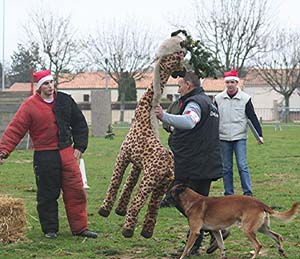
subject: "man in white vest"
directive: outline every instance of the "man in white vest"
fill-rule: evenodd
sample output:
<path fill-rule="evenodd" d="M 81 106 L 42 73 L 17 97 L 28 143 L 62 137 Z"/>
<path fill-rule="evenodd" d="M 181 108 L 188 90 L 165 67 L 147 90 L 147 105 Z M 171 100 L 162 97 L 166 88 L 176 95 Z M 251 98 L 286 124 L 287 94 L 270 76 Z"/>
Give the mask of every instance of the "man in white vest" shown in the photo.
<path fill-rule="evenodd" d="M 252 196 L 252 191 L 250 175 L 247 163 L 247 150 L 246 146 L 247 134 L 247 128 L 248 120 L 250 120 L 259 135 L 258 141 L 259 145 L 263 143 L 263 139 L 262 130 L 256 115 L 254 109 L 250 96 L 241 90 L 238 86 L 239 79 L 237 70 L 233 70 L 224 73 L 224 78 L 226 86 L 226 89 L 215 97 L 215 101 L 218 107 L 220 118 L 220 136 L 223 158 L 223 171 L 224 193 L 226 195 L 230 195 L 234 194 L 233 177 L 233 151 L 235 154 L 236 160 L 240 178 L 243 194 Z"/>

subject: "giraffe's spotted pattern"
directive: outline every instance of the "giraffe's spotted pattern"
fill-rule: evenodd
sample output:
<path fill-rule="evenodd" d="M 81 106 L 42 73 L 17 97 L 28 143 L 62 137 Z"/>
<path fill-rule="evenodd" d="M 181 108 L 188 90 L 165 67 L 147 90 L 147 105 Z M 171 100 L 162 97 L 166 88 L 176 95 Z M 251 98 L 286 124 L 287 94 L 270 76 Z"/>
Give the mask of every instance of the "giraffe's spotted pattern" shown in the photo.
<path fill-rule="evenodd" d="M 139 212 L 146 202 L 149 195 L 152 194 L 150 199 L 141 234 L 147 238 L 152 236 L 156 220 L 160 202 L 170 183 L 174 179 L 173 166 L 173 156 L 161 143 L 152 130 L 150 120 L 150 113 L 153 96 L 153 84 L 146 91 L 140 100 L 135 111 L 134 122 L 130 130 L 122 144 L 115 165 L 111 181 L 104 200 L 98 213 L 103 216 L 108 216 L 116 199 L 117 193 L 127 166 L 131 163 L 132 167 L 124 187 L 115 212 L 120 215 L 126 215 L 125 222 L 123 228 L 123 235 L 130 238 L 133 234 Z M 177 71 L 182 69 L 182 53 L 176 52 L 160 59 L 160 71 L 161 91 L 173 71 Z M 138 190 L 133 199 L 129 207 L 128 206 L 132 192 L 138 180 L 141 171 L 144 171 Z"/>

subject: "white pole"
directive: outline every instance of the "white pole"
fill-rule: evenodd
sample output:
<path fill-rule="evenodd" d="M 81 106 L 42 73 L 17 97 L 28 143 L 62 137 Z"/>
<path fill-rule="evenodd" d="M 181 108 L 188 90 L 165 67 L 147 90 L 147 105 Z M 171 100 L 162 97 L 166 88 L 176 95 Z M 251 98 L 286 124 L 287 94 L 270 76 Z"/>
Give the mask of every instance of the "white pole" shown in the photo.
<path fill-rule="evenodd" d="M 105 58 L 106 67 L 105 76 L 105 89 L 108 90 L 108 60 L 109 59 Z"/>
<path fill-rule="evenodd" d="M 4 53 L 5 37 L 5 0 L 3 0 L 3 12 L 2 10 L 3 14 L 3 38 L 2 59 L 2 92 L 6 91 L 5 90 L 5 82 L 4 65 Z"/>
<path fill-rule="evenodd" d="M 91 188 L 88 186 L 87 179 L 85 165 L 84 160 L 85 159 L 81 158 L 79 160 L 79 165 L 82 178 L 84 188 L 86 189 Z"/>

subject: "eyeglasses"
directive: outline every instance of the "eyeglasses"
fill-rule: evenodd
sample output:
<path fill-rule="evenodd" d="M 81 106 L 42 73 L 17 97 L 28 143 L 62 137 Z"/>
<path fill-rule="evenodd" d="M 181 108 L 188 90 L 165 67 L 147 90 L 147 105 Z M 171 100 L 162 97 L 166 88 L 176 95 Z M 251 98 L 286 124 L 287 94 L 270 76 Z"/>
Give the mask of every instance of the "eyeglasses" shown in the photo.
<path fill-rule="evenodd" d="M 49 80 L 51 81 L 47 81 L 42 84 L 43 85 L 47 86 L 48 85 L 53 83 L 53 80 Z"/>

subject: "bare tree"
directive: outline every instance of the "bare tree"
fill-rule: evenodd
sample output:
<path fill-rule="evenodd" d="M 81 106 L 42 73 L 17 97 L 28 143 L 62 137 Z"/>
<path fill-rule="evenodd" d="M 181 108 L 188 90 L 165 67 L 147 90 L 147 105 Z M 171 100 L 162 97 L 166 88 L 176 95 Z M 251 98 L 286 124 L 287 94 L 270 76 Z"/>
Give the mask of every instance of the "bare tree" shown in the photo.
<path fill-rule="evenodd" d="M 156 45 L 153 34 L 150 33 L 148 28 L 144 28 L 139 21 L 129 20 L 124 22 L 120 21 L 99 26 L 96 35 L 91 35 L 87 44 L 88 49 L 87 54 L 89 58 L 97 68 L 104 71 L 118 84 L 118 88 L 121 88 L 122 77 L 125 72 L 132 78 L 136 80 L 140 80 L 148 70 L 152 62 L 152 57 L 154 53 L 154 48 Z M 121 98 L 121 108 L 120 121 L 123 121 L 123 113 L 125 97 Z"/>
<path fill-rule="evenodd" d="M 256 70 L 261 77 L 278 93 L 284 97 L 284 104 L 288 111 L 289 108 L 289 99 L 296 89 L 300 89 L 300 32 L 298 31 L 279 30 L 269 39 L 268 50 L 266 54 L 261 56 L 257 59 L 256 65 L 257 69 Z"/>
<path fill-rule="evenodd" d="M 35 42 L 39 44 L 40 48 L 44 55 L 45 62 L 55 75 L 55 85 L 57 86 L 59 81 L 59 77 L 64 79 L 60 81 L 60 83 L 72 80 L 76 74 L 77 74 L 83 70 L 84 64 L 81 54 L 83 51 L 83 46 L 77 38 L 76 30 L 71 25 L 71 16 L 66 17 L 55 14 L 50 10 L 42 10 L 40 8 L 38 12 L 33 10 L 30 14 L 30 23 L 25 28 L 28 37 L 30 42 Z M 74 76 L 62 76 L 63 73 L 73 74 Z"/>
<path fill-rule="evenodd" d="M 247 61 L 252 59 L 257 54 L 264 50 L 265 38 L 270 34 L 271 28 L 268 23 L 269 19 L 268 10 L 268 0 L 212 0 L 210 1 L 200 0 L 194 2 L 194 8 L 196 16 L 196 24 L 194 25 L 199 37 L 214 55 L 217 60 L 220 60 L 225 70 L 236 68 L 241 72 Z"/>

